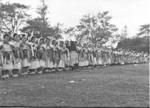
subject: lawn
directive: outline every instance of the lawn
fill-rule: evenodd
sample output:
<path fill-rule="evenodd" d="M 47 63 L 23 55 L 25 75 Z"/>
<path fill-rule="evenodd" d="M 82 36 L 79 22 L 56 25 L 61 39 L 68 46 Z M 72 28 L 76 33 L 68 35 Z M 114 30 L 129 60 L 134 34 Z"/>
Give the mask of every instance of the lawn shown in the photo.
<path fill-rule="evenodd" d="M 72 71 L 52 73 L 39 75 L 32 75 L 24 77 L 5 80 L 0 80 L 0 106 L 76 106 L 74 107 L 82 106 L 86 107 L 93 106 L 100 106 L 117 107 L 128 106 L 149 107 L 149 69 L 148 64 L 141 64 L 139 65 L 128 65 L 120 66 L 98 67 L 91 69 L 89 68 Z"/>

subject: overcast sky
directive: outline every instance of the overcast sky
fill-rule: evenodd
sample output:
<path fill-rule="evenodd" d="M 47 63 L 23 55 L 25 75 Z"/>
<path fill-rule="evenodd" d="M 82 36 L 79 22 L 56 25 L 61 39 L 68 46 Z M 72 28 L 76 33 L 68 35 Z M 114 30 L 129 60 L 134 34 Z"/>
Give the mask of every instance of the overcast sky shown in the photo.
<path fill-rule="evenodd" d="M 73 26 L 78 24 L 79 23 L 79 19 L 85 14 L 92 13 L 96 13 L 99 11 L 110 11 L 110 15 L 113 17 L 111 22 L 116 25 L 119 29 L 120 32 L 126 24 L 128 28 L 128 32 L 130 36 L 135 35 L 137 32 L 138 28 L 140 25 L 149 23 L 150 25 L 150 12 L 149 14 L 150 8 L 150 0 L 46 0 L 46 4 L 48 5 L 48 9 L 49 13 L 48 17 L 50 21 L 51 24 L 54 25 L 58 22 L 63 23 L 65 28 L 66 27 Z M 34 16 L 34 13 L 36 9 L 36 7 L 40 5 L 40 0 L 8 0 L 12 2 L 17 2 L 25 4 L 31 6 L 31 12 Z"/>

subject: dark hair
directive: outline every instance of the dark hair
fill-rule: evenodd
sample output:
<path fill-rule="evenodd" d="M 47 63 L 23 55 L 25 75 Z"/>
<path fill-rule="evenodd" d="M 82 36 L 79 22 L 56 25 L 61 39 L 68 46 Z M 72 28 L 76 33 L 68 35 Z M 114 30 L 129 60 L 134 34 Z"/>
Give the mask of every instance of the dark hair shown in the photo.
<path fill-rule="evenodd" d="M 31 36 L 31 40 L 32 42 L 34 38 L 35 39 L 34 35 L 32 38 Z"/>
<path fill-rule="evenodd" d="M 9 37 L 9 36 L 10 35 L 6 34 L 5 33 L 4 38 Z"/>
<path fill-rule="evenodd" d="M 45 41 L 44 38 L 41 38 L 40 41 Z"/>
<path fill-rule="evenodd" d="M 55 45 L 56 41 L 57 40 L 52 40 L 52 44 Z"/>
<path fill-rule="evenodd" d="M 25 37 L 27 35 L 23 34 L 22 33 L 22 37 Z"/>
<path fill-rule="evenodd" d="M 13 38 L 17 36 L 17 33 L 14 33 L 13 36 Z"/>

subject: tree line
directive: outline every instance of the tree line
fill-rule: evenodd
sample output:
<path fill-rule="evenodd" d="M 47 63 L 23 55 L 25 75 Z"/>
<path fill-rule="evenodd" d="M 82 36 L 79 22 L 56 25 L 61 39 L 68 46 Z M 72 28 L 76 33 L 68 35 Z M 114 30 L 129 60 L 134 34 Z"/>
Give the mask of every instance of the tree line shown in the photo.
<path fill-rule="evenodd" d="M 133 38 L 122 38 L 122 39 L 118 44 L 117 48 L 122 48 L 126 49 L 133 50 L 140 52 L 144 52 L 149 53 L 150 47 L 149 41 L 150 39 L 150 24 L 143 24 L 145 25 L 141 25 L 139 28 L 139 33 L 137 33 L 137 36 Z"/>
<path fill-rule="evenodd" d="M 45 2 L 45 0 L 41 0 L 41 5 L 36 9 L 37 17 L 31 19 L 32 15 L 27 14 L 27 10 L 30 10 L 30 7 L 23 4 L 17 3 L 12 3 L 6 2 L 8 3 L 1 3 L 0 1 L 0 30 L 1 34 L 6 32 L 11 34 L 19 31 L 31 34 L 31 33 L 38 37 L 38 38 L 43 37 L 45 38 L 49 36 L 58 39 L 62 38 L 62 34 L 67 34 L 67 35 L 75 37 L 76 40 L 81 44 L 85 42 L 94 46 L 99 47 L 104 46 L 108 43 L 111 45 L 117 42 L 122 42 L 121 45 L 127 44 L 126 43 L 126 41 L 122 34 L 117 34 L 118 27 L 110 22 L 112 18 L 109 14 L 109 11 L 99 12 L 95 14 L 89 14 L 83 15 L 78 24 L 75 26 L 63 29 L 62 24 L 58 23 L 54 26 L 51 26 L 51 25 L 48 20 L 47 13 L 48 15 L 48 7 Z M 145 35 L 148 36 L 150 35 L 150 24 L 144 24 L 146 25 L 142 25 L 137 36 Z M 133 46 L 136 45 L 136 42 L 130 42 L 133 43 Z M 120 43 L 118 45 L 120 48 Z M 129 47 L 128 45 L 125 46 Z"/>

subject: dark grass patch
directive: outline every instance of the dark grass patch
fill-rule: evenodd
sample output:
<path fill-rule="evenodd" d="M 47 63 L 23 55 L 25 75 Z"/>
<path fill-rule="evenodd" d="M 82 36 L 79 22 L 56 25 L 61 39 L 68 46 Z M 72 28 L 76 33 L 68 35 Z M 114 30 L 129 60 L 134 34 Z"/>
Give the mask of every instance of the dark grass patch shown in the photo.
<path fill-rule="evenodd" d="M 84 107 L 91 106 L 128 106 L 141 107 L 145 107 L 149 106 L 149 70 L 147 64 L 143 64 L 139 65 L 133 65 L 102 67 L 97 66 L 96 68 L 89 69 L 83 68 L 85 69 L 63 72 L 52 73 L 39 75 L 28 76 L 1 81 L 0 82 L 0 106 L 86 106 Z"/>

